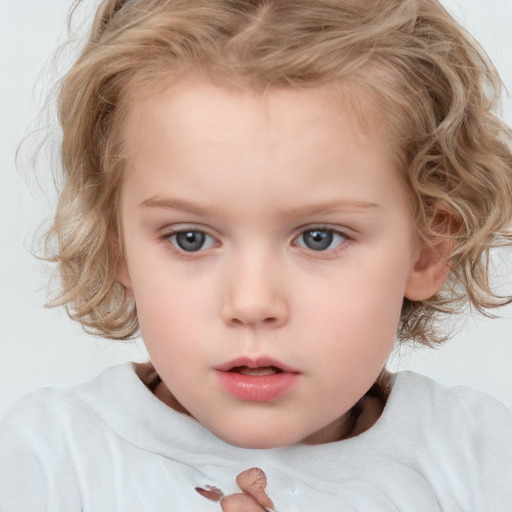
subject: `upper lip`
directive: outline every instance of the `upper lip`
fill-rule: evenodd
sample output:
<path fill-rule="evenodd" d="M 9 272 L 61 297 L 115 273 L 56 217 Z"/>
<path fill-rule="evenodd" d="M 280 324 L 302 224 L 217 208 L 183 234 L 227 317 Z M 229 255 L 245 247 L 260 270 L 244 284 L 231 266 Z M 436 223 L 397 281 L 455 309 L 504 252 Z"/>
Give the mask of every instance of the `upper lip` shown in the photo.
<path fill-rule="evenodd" d="M 301 373 L 297 369 L 274 358 L 263 355 L 254 357 L 248 356 L 241 356 L 221 364 L 214 369 L 226 372 L 238 367 L 258 368 L 269 367 L 274 367 L 284 372 L 295 373 Z"/>

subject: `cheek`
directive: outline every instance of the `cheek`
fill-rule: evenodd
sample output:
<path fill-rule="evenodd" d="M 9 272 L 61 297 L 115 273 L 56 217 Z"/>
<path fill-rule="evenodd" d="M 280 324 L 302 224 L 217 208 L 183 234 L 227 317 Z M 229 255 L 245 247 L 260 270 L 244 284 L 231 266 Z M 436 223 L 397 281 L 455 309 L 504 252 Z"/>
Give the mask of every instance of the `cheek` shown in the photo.
<path fill-rule="evenodd" d="M 386 363 L 395 340 L 401 307 L 401 300 L 399 296 L 394 298 L 376 293 L 374 287 L 348 295 L 344 295 L 330 304 L 324 303 L 325 308 L 318 308 L 315 325 L 306 326 L 314 342 L 307 344 L 307 340 L 301 351 L 306 354 L 313 370 L 321 368 L 322 384 L 315 399 L 322 400 L 323 396 L 337 397 L 339 410 L 348 408 L 370 388 Z"/>
<path fill-rule="evenodd" d="M 163 339 L 179 336 L 180 331 L 187 329 L 192 329 L 196 323 L 198 317 L 193 313 L 197 311 L 197 304 L 195 311 L 188 305 L 193 302 L 186 292 L 179 293 L 175 286 L 170 285 L 169 287 L 156 286 L 152 287 L 149 283 L 144 283 L 142 288 L 134 287 L 134 292 L 140 326 L 144 339 L 151 340 L 154 338 Z"/>
<path fill-rule="evenodd" d="M 361 363 L 366 364 L 373 360 L 379 361 L 386 357 L 394 342 L 399 322 L 402 300 L 388 296 L 381 299 L 371 292 L 361 292 L 346 301 L 339 301 L 335 307 L 331 306 L 327 314 L 320 314 L 320 323 L 327 334 L 333 351 L 350 360 L 355 364 Z"/>
<path fill-rule="evenodd" d="M 201 345 L 200 341 L 205 339 L 206 324 L 211 325 L 210 319 L 215 313 L 215 308 L 212 302 L 212 295 L 213 282 L 210 287 L 170 272 L 165 272 L 163 276 L 157 272 L 148 273 L 132 281 L 141 333 L 146 345 L 150 351 L 166 354 L 185 352 L 193 352 Z"/>
<path fill-rule="evenodd" d="M 325 351 L 327 365 L 331 354 L 335 354 L 360 366 L 373 362 L 379 363 L 386 358 L 395 340 L 402 307 L 405 276 L 404 270 L 397 272 L 388 265 L 382 265 L 378 268 L 365 266 L 365 271 L 353 272 L 329 283 L 321 294 L 315 295 L 314 299 L 303 305 L 303 318 L 314 325 L 303 327 L 313 334 L 323 332 L 329 350 Z"/>

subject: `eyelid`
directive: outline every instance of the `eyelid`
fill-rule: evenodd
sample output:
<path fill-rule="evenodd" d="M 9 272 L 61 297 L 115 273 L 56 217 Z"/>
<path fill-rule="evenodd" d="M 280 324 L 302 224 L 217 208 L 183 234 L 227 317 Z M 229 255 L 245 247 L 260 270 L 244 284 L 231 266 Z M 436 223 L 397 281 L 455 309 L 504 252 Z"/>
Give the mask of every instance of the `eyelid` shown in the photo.
<path fill-rule="evenodd" d="M 347 227 L 325 223 L 319 223 L 317 224 L 313 223 L 300 226 L 300 227 L 295 230 L 295 234 L 293 238 L 296 238 L 303 233 L 307 231 L 313 231 L 317 230 L 322 231 L 322 230 L 334 232 L 343 236 L 346 238 L 352 238 L 354 230 L 350 229 Z"/>
<path fill-rule="evenodd" d="M 344 249 L 348 242 L 352 241 L 352 237 L 347 233 L 348 229 L 341 228 L 337 226 L 322 224 L 312 224 L 310 225 L 302 226 L 297 231 L 292 240 L 293 245 L 308 252 L 308 253 L 320 256 L 322 255 L 335 254 L 341 250 Z M 304 233 L 315 230 L 320 231 L 328 231 L 343 238 L 341 242 L 331 249 L 320 250 L 316 251 L 306 246 L 300 245 L 296 242 Z"/>
<path fill-rule="evenodd" d="M 168 225 L 158 230 L 162 234 L 159 236 L 169 236 L 176 233 L 186 232 L 190 231 L 194 231 L 201 232 L 210 236 L 218 240 L 219 235 L 214 232 L 214 230 L 207 226 L 193 223 L 177 223 Z"/>
<path fill-rule="evenodd" d="M 192 224 L 187 224 L 183 223 L 166 227 L 162 229 L 159 238 L 167 247 L 169 247 L 177 253 L 189 257 L 196 257 L 205 251 L 214 247 L 221 245 L 218 235 L 212 234 L 211 230 L 204 226 L 200 226 Z M 179 247 L 176 243 L 171 240 L 172 237 L 181 233 L 186 233 L 189 232 L 196 232 L 201 233 L 212 239 L 214 243 L 207 247 L 199 249 L 196 251 L 187 251 Z"/>

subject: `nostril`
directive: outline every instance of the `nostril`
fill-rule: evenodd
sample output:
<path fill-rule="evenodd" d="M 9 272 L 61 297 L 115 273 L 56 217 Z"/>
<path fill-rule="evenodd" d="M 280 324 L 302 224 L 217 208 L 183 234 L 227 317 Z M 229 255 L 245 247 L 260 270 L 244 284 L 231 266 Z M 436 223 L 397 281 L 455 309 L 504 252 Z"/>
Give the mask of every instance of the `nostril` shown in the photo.
<path fill-rule="evenodd" d="M 233 317 L 229 323 L 233 326 L 244 326 L 242 325 L 250 326 L 265 325 L 270 327 L 280 322 L 276 316 L 262 318 L 258 316 L 250 316 L 246 315 L 239 317 Z"/>
<path fill-rule="evenodd" d="M 234 327 L 243 325 L 253 327 L 259 326 L 274 327 L 285 322 L 288 317 L 288 310 L 285 301 L 280 297 L 265 296 L 254 293 L 242 293 L 239 291 L 228 297 L 222 305 L 221 313 L 221 317 L 226 324 Z"/>

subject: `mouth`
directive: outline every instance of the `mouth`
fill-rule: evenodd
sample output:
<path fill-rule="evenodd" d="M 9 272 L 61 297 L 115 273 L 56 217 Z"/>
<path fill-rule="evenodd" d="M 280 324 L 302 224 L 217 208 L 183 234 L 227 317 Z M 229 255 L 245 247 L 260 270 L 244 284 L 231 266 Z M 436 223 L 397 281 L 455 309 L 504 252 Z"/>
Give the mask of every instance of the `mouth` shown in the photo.
<path fill-rule="evenodd" d="M 232 372 L 255 377 L 264 376 L 274 375 L 283 372 L 283 370 L 275 366 L 261 367 L 254 368 L 246 366 L 238 366 L 230 369 L 229 371 Z"/>
<path fill-rule="evenodd" d="M 290 393 L 300 380 L 300 372 L 286 364 L 271 358 L 265 357 L 251 358 L 243 357 L 228 362 L 215 368 L 222 389 L 227 393 L 237 399 L 248 402 L 272 402 Z"/>
<path fill-rule="evenodd" d="M 222 372 L 232 372 L 252 376 L 261 376 L 272 375 L 280 373 L 292 373 L 297 374 L 301 372 L 299 370 L 285 363 L 273 358 L 265 356 L 260 356 L 256 357 L 240 357 L 227 362 L 218 366 L 215 369 Z"/>

